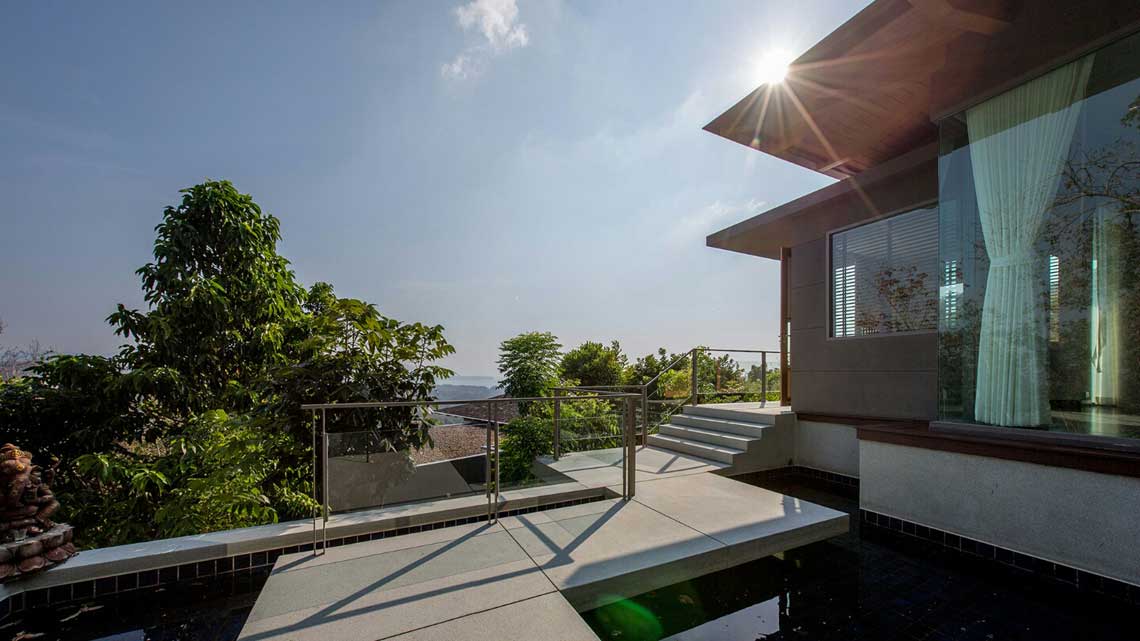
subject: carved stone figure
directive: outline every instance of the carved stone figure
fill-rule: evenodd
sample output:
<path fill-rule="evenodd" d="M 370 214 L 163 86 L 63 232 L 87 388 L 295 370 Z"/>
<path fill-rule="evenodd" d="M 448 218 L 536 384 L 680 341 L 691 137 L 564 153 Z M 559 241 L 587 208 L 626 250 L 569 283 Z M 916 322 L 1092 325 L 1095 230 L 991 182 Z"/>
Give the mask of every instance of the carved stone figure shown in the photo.
<path fill-rule="evenodd" d="M 72 542 L 73 531 L 69 525 L 53 523 L 51 517 L 60 506 L 49 488 L 56 472 L 54 466 L 46 469 L 32 463 L 32 455 L 11 444 L 4 444 L 0 449 L 0 580 L 38 571 L 64 561 L 77 553 Z"/>

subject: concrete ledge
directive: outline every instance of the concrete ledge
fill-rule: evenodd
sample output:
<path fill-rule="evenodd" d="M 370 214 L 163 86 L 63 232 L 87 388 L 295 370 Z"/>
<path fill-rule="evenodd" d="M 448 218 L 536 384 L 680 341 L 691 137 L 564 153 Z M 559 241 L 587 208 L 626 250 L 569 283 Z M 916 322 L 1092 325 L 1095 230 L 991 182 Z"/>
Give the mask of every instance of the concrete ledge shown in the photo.
<path fill-rule="evenodd" d="M 42 573 L 3 586 L 8 596 L 25 592 L 121 575 L 212 561 L 245 555 L 284 551 L 309 546 L 313 543 L 314 523 L 308 519 L 218 532 L 82 551 L 75 557 Z M 331 516 L 327 526 L 328 540 L 366 536 L 372 533 L 418 527 L 432 524 L 487 517 L 487 499 L 482 495 L 471 496 L 387 507 Z M 608 495 L 606 488 L 591 488 L 572 482 L 555 485 L 545 485 L 502 492 L 498 506 L 499 512 L 536 508 L 545 505 L 598 498 Z"/>

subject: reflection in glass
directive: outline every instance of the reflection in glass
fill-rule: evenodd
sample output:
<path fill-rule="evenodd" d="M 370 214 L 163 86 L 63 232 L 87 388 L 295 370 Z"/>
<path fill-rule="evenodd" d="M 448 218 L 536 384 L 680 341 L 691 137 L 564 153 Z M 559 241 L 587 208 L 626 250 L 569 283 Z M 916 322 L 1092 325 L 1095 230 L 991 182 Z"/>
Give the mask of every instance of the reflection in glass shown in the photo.
<path fill-rule="evenodd" d="M 942 419 L 1140 438 L 1140 344 L 1136 341 L 1140 315 L 1140 236 L 1136 218 L 1140 213 L 1140 36 L 1132 36 L 1052 71 L 941 122 L 940 179 L 939 400 Z"/>

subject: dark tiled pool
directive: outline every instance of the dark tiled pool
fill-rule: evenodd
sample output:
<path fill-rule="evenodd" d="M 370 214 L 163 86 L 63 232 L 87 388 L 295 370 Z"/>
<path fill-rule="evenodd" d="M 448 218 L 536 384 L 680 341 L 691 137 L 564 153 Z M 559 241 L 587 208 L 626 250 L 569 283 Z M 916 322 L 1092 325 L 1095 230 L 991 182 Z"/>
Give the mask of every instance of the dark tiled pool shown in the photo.
<path fill-rule="evenodd" d="M 957 639 L 964 640 L 1140 640 L 1140 614 L 1136 607 L 947 550 L 930 549 L 917 541 L 873 527 L 861 533 L 856 500 L 831 493 L 810 480 L 767 480 L 757 485 L 851 513 L 852 530 L 849 534 L 660 589 L 582 614 L 603 640 L 737 641 L 798 639 L 813 640 Z"/>
<path fill-rule="evenodd" d="M 231 641 L 236 639 L 269 573 L 267 567 L 260 570 L 230 574 L 153 588 L 136 590 L 70 604 L 31 608 L 8 619 L 0 627 L 0 640 L 27 641 Z"/>

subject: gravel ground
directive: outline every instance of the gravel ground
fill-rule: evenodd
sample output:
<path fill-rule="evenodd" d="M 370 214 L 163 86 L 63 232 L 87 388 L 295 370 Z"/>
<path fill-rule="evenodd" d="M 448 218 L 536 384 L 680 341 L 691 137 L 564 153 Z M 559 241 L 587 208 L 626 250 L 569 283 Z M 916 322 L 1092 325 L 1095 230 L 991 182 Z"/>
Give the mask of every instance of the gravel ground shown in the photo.
<path fill-rule="evenodd" d="M 412 458 L 417 465 L 421 464 L 483 453 L 486 441 L 485 428 L 476 426 L 456 425 L 449 426 L 443 425 L 430 428 L 429 433 L 435 445 L 433 449 L 425 449 L 413 453 Z"/>

